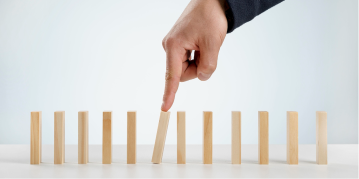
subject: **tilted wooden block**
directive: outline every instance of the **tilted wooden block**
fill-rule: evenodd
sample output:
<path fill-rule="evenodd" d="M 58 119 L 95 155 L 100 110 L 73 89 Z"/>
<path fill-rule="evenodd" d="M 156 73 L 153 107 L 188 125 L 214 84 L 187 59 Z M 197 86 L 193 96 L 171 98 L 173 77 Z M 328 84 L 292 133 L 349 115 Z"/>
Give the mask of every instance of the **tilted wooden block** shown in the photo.
<path fill-rule="evenodd" d="M 241 112 L 239 111 L 232 111 L 232 164 L 241 164 Z"/>
<path fill-rule="evenodd" d="M 112 162 L 112 112 L 110 111 L 107 111 L 103 112 L 103 130 L 102 149 L 102 163 L 105 164 L 111 164 Z"/>
<path fill-rule="evenodd" d="M 78 163 L 81 164 L 87 164 L 88 162 L 88 111 L 81 111 L 79 112 L 78 113 Z"/>
<path fill-rule="evenodd" d="M 136 164 L 136 111 L 128 111 L 127 114 L 127 164 Z"/>
<path fill-rule="evenodd" d="M 259 164 L 268 164 L 269 162 L 269 138 L 268 113 L 267 111 L 259 111 L 258 114 L 259 115 L 258 120 L 259 129 L 258 130 L 259 134 L 258 135 L 259 139 L 258 144 L 259 160 Z"/>
<path fill-rule="evenodd" d="M 186 162 L 186 139 L 185 116 L 185 112 L 183 111 L 178 111 L 177 114 L 177 164 L 185 164 Z"/>
<path fill-rule="evenodd" d="M 316 114 L 316 162 L 317 164 L 326 165 L 327 163 L 327 113 L 324 111 L 317 111 Z"/>
<path fill-rule="evenodd" d="M 41 152 L 42 145 L 42 140 L 41 142 L 42 135 L 41 137 L 42 119 L 42 112 L 40 111 L 35 111 L 31 112 L 31 120 L 30 139 L 31 137 L 30 146 L 30 164 L 40 164 L 41 162 L 41 157 L 42 151 Z"/>
<path fill-rule="evenodd" d="M 54 164 L 63 164 L 65 161 L 65 112 L 63 111 L 57 111 L 55 112 L 54 113 Z"/>
<path fill-rule="evenodd" d="M 158 127 L 157 133 L 156 135 L 156 139 L 153 152 L 152 161 L 152 162 L 157 164 L 161 163 L 163 153 L 165 142 L 168 125 L 169 122 L 170 112 L 165 112 L 161 111 Z"/>
<path fill-rule="evenodd" d="M 203 139 L 203 163 L 206 164 L 212 164 L 212 135 L 213 113 L 210 111 L 204 111 L 203 114 L 204 125 L 203 132 L 204 132 Z"/>
<path fill-rule="evenodd" d="M 288 111 L 287 114 L 287 163 L 290 164 L 298 164 L 298 112 L 292 111 Z"/>

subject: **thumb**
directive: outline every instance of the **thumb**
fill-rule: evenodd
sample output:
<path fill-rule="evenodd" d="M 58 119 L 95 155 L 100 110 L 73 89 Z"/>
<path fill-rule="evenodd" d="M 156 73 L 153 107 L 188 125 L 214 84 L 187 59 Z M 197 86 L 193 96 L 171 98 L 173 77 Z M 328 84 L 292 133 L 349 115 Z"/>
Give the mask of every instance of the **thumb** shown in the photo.
<path fill-rule="evenodd" d="M 208 40 L 198 45 L 200 50 L 199 53 L 197 69 L 197 76 L 201 81 L 205 81 L 209 79 L 215 70 L 217 66 L 218 55 L 221 43 L 218 44 L 218 43 L 213 40 Z"/>

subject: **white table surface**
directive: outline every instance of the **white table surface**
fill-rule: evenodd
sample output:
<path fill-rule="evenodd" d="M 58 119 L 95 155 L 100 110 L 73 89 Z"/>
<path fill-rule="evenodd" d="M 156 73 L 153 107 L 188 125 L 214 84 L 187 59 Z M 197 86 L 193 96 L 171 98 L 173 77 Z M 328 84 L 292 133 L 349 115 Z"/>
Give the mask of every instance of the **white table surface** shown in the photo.
<path fill-rule="evenodd" d="M 187 145 L 187 164 L 176 164 L 176 145 L 166 145 L 162 162 L 162 164 L 152 164 L 151 159 L 153 150 L 153 146 L 149 145 L 137 145 L 137 164 L 126 164 L 126 145 L 113 145 L 113 164 L 102 164 L 102 149 L 101 145 L 90 145 L 89 152 L 89 164 L 77 164 L 77 145 L 66 145 L 65 156 L 65 164 L 53 165 L 53 145 L 43 145 L 42 157 L 42 163 L 39 165 L 30 165 L 30 149 L 29 145 L 0 145 L 0 177 L 34 177 L 39 178 L 62 177 L 60 178 L 69 177 L 73 178 L 80 177 L 94 177 L 98 178 L 105 177 L 147 178 L 151 177 L 155 178 L 166 177 L 182 177 L 201 178 L 205 177 L 222 178 L 249 178 L 256 177 L 271 178 L 294 177 L 315 178 L 319 177 L 323 178 L 358 178 L 358 144 L 328 145 L 328 165 L 318 165 L 315 163 L 316 155 L 315 145 L 299 145 L 299 165 L 290 165 L 286 164 L 286 145 L 270 145 L 269 150 L 269 165 L 258 165 L 257 145 L 242 145 L 242 164 L 238 165 L 231 164 L 231 150 L 230 145 L 214 145 L 213 152 L 213 164 L 202 164 L 202 145 Z"/>

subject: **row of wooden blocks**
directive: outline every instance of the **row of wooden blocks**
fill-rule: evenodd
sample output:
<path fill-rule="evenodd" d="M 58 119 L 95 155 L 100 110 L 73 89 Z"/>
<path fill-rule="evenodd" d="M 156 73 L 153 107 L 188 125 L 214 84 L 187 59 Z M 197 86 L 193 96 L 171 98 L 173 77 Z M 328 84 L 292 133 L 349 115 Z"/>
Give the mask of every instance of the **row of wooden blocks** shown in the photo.
<path fill-rule="evenodd" d="M 298 113 L 293 111 L 287 111 L 287 164 L 298 164 Z M 258 158 L 259 164 L 269 164 L 269 119 L 268 111 L 258 111 Z M 316 111 L 316 158 L 317 164 L 327 164 L 327 113 L 322 111 Z M 64 163 L 65 157 L 65 111 L 56 111 L 54 114 L 54 164 L 60 164 Z M 31 129 L 30 164 L 40 164 L 41 160 L 41 111 L 35 111 L 31 113 Z M 80 111 L 78 114 L 78 164 L 86 164 L 88 160 L 88 111 Z M 102 164 L 111 164 L 112 160 L 112 112 L 106 110 L 103 114 L 103 132 L 102 155 Z M 162 112 L 160 116 L 153 154 L 152 159 L 152 163 L 161 163 L 169 120 L 170 112 Z M 212 164 L 212 145 L 213 113 L 206 110 L 203 114 L 203 164 Z M 127 164 L 136 164 L 136 111 L 127 111 Z M 232 154 L 231 158 L 233 164 L 241 164 L 241 112 L 237 111 L 232 111 Z M 186 164 L 186 146 L 185 123 L 185 112 L 179 111 L 177 114 L 177 164 Z"/>

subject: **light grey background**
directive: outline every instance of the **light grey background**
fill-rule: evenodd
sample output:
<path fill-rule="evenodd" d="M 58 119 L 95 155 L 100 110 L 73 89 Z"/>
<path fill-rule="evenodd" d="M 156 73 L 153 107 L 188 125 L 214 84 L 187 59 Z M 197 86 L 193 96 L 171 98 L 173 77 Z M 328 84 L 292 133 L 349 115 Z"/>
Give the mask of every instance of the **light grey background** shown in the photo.
<path fill-rule="evenodd" d="M 107 1 L 33 0 L 29 1 L 9 0 L 0 0 L 0 144 L 29 144 L 30 135 L 30 112 L 34 110 L 43 110 L 43 144 L 53 144 L 53 111 L 66 110 L 66 144 L 77 144 L 77 111 L 88 110 L 90 119 L 90 144 L 101 144 L 102 136 L 102 110 L 113 110 L 113 144 L 126 144 L 126 110 L 138 110 L 137 133 L 138 144 L 154 144 L 164 87 L 165 55 L 161 45 L 162 39 L 170 29 L 188 3 L 184 0 L 158 1 Z M 231 144 L 231 110 L 242 110 L 242 143 L 247 144 L 256 144 L 258 135 L 257 111 L 262 110 L 269 110 L 269 139 L 271 144 L 282 144 L 286 142 L 286 110 L 299 111 L 299 143 L 315 143 L 315 111 L 323 110 L 328 112 L 328 143 L 358 143 L 358 2 L 354 0 L 287 0 L 264 13 L 227 36 L 220 52 L 217 70 L 209 81 L 205 82 L 194 80 L 181 84 L 173 106 L 166 144 L 176 144 L 176 111 L 185 109 L 187 117 L 187 144 L 202 144 L 202 111 L 209 110 L 214 112 L 214 131 L 213 135 L 215 144 Z"/>

